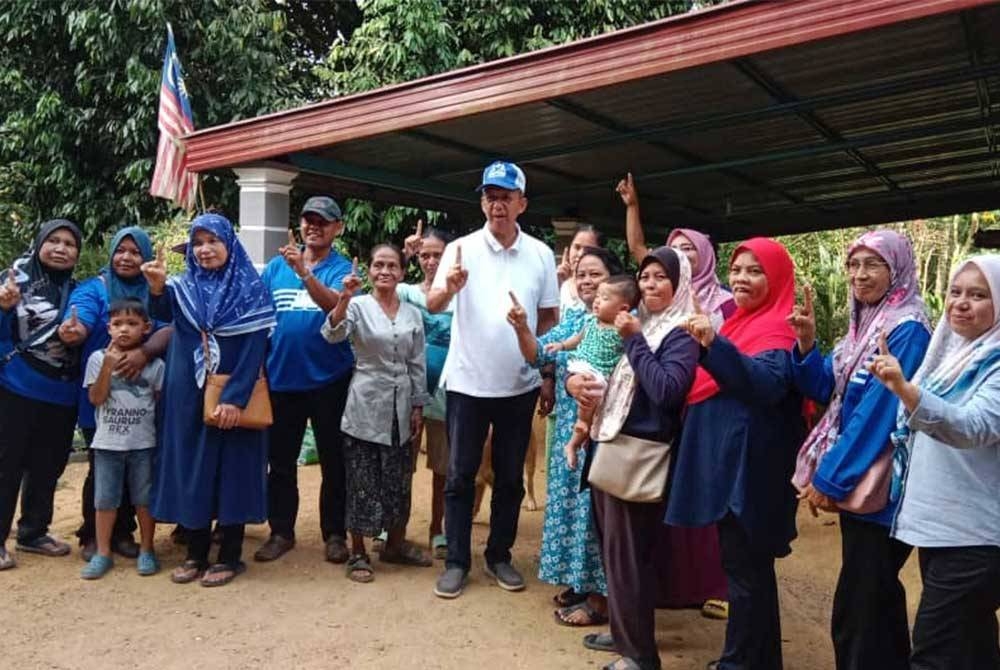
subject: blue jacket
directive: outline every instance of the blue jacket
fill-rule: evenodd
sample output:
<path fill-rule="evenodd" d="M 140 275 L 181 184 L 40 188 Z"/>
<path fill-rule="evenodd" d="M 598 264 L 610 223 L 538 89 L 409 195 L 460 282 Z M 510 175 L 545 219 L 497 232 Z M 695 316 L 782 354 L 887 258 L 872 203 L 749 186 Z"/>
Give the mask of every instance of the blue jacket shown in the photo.
<path fill-rule="evenodd" d="M 869 373 L 863 364 L 852 376 L 847 385 L 842 402 L 840 421 L 841 434 L 821 460 L 813 479 L 814 488 L 838 502 L 848 496 L 866 472 L 888 445 L 890 433 L 896 428 L 898 398 Z M 825 404 L 830 401 L 835 385 L 831 355 L 821 356 L 816 346 L 804 357 L 796 346 L 792 353 L 795 383 L 802 393 L 813 400 Z M 921 363 L 930 340 L 930 333 L 924 325 L 916 321 L 905 321 L 897 326 L 888 337 L 889 351 L 899 360 L 904 376 L 910 379 Z M 889 527 L 897 505 L 890 504 L 874 514 L 854 516 Z M 874 347 L 866 359 L 866 363 L 877 353 Z"/>
<path fill-rule="evenodd" d="M 756 550 L 776 556 L 790 554 L 790 543 L 796 536 L 795 516 L 797 505 L 796 491 L 790 482 L 798 449 L 805 435 L 801 396 L 794 387 L 790 352 L 781 350 L 766 351 L 754 356 L 744 355 L 723 336 L 716 336 L 710 347 L 702 353 L 701 364 L 718 382 L 721 390 L 709 399 L 688 407 L 675 456 L 666 519 L 670 525 L 697 527 L 710 525 L 732 513 L 742 525 Z"/>

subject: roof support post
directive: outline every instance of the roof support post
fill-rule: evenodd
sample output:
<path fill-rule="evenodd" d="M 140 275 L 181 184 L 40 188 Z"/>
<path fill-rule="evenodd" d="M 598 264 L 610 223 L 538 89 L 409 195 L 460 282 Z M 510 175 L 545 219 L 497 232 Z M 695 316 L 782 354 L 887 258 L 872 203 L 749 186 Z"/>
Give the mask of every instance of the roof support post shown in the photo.
<path fill-rule="evenodd" d="M 239 224 L 239 237 L 255 265 L 261 270 L 266 263 L 288 239 L 287 234 L 290 219 L 289 206 L 289 193 L 294 179 L 299 172 L 271 167 L 242 167 L 234 169 L 240 189 Z"/>

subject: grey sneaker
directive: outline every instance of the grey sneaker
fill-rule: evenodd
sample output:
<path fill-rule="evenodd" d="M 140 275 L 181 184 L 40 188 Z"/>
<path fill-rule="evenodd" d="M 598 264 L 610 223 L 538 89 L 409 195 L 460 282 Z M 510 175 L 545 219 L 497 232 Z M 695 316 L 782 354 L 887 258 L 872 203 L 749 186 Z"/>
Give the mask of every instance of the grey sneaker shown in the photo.
<path fill-rule="evenodd" d="M 466 582 L 467 572 L 461 568 L 457 567 L 448 567 L 441 575 L 438 579 L 434 590 L 434 594 L 439 597 L 449 599 L 457 598 L 461 594 Z"/>
<path fill-rule="evenodd" d="M 525 583 L 523 578 L 519 572 L 508 562 L 501 562 L 492 564 L 486 563 L 484 570 L 487 575 L 496 580 L 497 585 L 508 591 L 519 591 L 525 589 Z"/>

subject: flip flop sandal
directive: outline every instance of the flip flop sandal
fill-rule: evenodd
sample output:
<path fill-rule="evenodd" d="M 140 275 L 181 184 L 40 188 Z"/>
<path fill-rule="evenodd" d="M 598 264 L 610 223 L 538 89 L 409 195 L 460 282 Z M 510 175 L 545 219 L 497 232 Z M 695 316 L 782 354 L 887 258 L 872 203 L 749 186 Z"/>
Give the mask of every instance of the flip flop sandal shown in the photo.
<path fill-rule="evenodd" d="M 606 631 L 601 633 L 596 633 L 588 634 L 583 637 L 583 645 L 588 649 L 597 651 L 610 652 L 616 651 L 615 645 L 611 634 Z"/>
<path fill-rule="evenodd" d="M 246 565 L 242 560 L 235 565 L 221 563 L 216 563 L 209 567 L 202 576 L 200 583 L 204 587 L 216 587 L 223 586 L 231 582 L 246 571 Z M 213 580 L 208 579 L 208 576 L 229 573 L 231 573 L 221 579 Z"/>
<path fill-rule="evenodd" d="M 709 619 L 720 620 L 727 620 L 729 612 L 729 605 L 727 601 L 716 599 L 707 599 L 704 603 L 701 609 L 702 616 Z"/>
<path fill-rule="evenodd" d="M 621 657 L 616 661 L 608 664 L 603 667 L 603 670 L 642 670 L 642 666 L 634 660 L 628 657 Z"/>
<path fill-rule="evenodd" d="M 5 548 L 0 548 L 0 571 L 11 569 L 16 567 L 17 565 L 15 558 L 8 553 Z"/>
<path fill-rule="evenodd" d="M 561 608 L 573 606 L 586 601 L 587 597 L 587 593 L 577 593 L 573 588 L 569 588 L 552 597 L 553 598 L 553 602 Z"/>
<path fill-rule="evenodd" d="M 433 535 L 431 539 L 431 545 L 433 557 L 437 559 L 445 559 L 447 556 L 447 537 L 443 534 Z"/>
<path fill-rule="evenodd" d="M 205 569 L 203 565 L 197 561 L 193 560 L 185 560 L 183 563 L 172 571 L 170 577 L 171 581 L 176 584 L 185 584 L 190 583 L 200 578 L 203 574 Z"/>
<path fill-rule="evenodd" d="M 554 616 L 557 623 L 564 626 L 573 627 L 584 627 L 600 625 L 607 623 L 608 617 L 591 607 L 588 602 L 584 601 L 575 605 L 561 608 L 554 612 Z M 569 618 L 574 612 L 585 612 L 587 618 L 582 621 L 574 621 Z"/>
<path fill-rule="evenodd" d="M 354 554 L 348 560 L 346 564 L 346 575 L 349 580 L 361 583 L 369 583 L 374 581 L 375 577 L 374 570 L 370 563 L 370 560 L 367 554 Z"/>
<path fill-rule="evenodd" d="M 415 567 L 429 567 L 433 565 L 432 559 L 425 555 L 421 549 L 412 543 L 404 541 L 397 552 L 392 552 L 385 549 L 380 553 L 380 561 L 386 563 L 403 565 Z"/>

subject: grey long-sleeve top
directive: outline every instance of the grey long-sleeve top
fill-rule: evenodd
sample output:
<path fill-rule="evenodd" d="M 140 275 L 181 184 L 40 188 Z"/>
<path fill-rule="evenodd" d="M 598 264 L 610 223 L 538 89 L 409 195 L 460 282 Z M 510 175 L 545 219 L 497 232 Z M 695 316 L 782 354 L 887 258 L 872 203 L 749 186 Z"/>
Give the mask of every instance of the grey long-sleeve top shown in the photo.
<path fill-rule="evenodd" d="M 341 427 L 345 433 L 357 439 L 383 444 L 392 444 L 392 423 L 394 406 L 398 423 L 400 444 L 410 439 L 410 414 L 412 407 L 422 407 L 428 400 L 426 389 L 425 344 L 422 318 L 418 308 L 402 302 L 394 319 L 388 317 L 372 295 L 353 298 L 348 307 L 345 319 L 333 327 L 327 317 L 321 330 L 323 336 L 330 344 L 350 339 L 356 360 Z"/>
<path fill-rule="evenodd" d="M 903 498 L 893 528 L 893 536 L 913 546 L 926 547 L 1000 546 L 1000 391 L 1000 374 L 994 374 L 981 385 L 973 400 L 960 405 L 951 403 L 923 389 L 918 405 L 908 418 L 908 427 L 914 432 Z"/>

